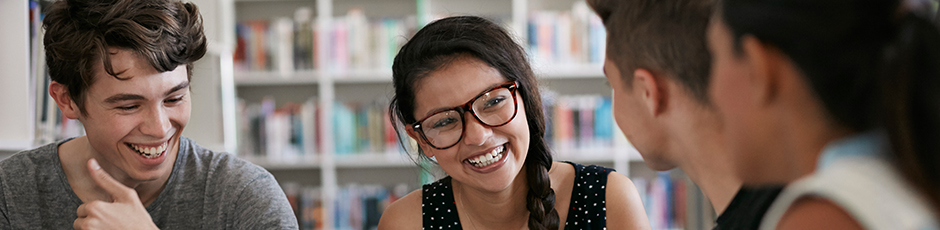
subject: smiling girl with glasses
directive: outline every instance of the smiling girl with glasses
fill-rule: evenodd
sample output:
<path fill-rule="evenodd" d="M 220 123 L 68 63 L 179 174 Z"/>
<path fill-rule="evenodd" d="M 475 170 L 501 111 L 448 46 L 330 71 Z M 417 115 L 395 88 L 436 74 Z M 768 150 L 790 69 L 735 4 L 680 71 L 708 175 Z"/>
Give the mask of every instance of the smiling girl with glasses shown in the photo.
<path fill-rule="evenodd" d="M 537 84 L 522 48 L 499 26 L 483 18 L 466 16 L 445 18 L 425 26 L 403 47 L 395 59 L 393 69 L 395 95 L 390 106 L 391 119 L 402 123 L 409 136 L 418 140 L 419 151 L 427 161 L 432 157 L 448 176 L 400 199 L 386 209 L 380 222 L 380 229 L 595 229 L 648 229 L 649 225 L 636 189 L 628 178 L 607 168 L 554 161 L 544 138 L 545 126 Z"/>

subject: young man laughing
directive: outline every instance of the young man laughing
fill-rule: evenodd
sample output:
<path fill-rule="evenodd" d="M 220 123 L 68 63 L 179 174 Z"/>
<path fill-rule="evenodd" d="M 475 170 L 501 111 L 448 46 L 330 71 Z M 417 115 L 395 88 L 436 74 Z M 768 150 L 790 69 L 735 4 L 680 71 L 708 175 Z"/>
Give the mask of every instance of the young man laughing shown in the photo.
<path fill-rule="evenodd" d="M 297 223 L 286 197 L 272 176 L 264 169 L 228 154 L 209 151 L 181 134 L 191 114 L 190 83 L 192 64 L 206 53 L 206 42 L 198 9 L 194 4 L 165 0 L 120 0 L 106 3 L 78 0 L 54 2 L 43 21 L 46 32 L 44 41 L 51 80 L 49 91 L 64 116 L 81 121 L 87 134 L 18 153 L 0 163 L 0 229 L 295 229 Z"/>

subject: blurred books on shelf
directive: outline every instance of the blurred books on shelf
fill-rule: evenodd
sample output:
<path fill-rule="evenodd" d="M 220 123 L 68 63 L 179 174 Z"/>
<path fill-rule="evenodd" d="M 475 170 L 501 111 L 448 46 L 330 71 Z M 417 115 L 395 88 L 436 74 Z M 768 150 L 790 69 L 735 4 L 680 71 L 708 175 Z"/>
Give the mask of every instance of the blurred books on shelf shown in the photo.
<path fill-rule="evenodd" d="M 687 203 L 686 194 L 690 181 L 680 178 L 674 178 L 667 172 L 658 172 L 655 177 L 651 179 L 643 178 L 631 178 L 638 191 L 651 225 L 652 229 L 683 229 L 686 225 L 687 210 L 686 207 Z"/>
<path fill-rule="evenodd" d="M 335 112 L 332 115 L 334 140 L 336 154 L 340 155 L 360 153 L 389 153 L 396 154 L 403 151 L 399 143 L 398 135 L 392 126 L 387 110 L 388 104 L 375 101 L 368 103 L 346 102 L 336 102 L 333 107 Z"/>
<path fill-rule="evenodd" d="M 305 156 L 313 155 L 319 152 L 317 148 L 318 144 L 317 121 L 318 114 L 315 97 L 302 104 L 288 103 L 276 109 L 274 98 L 265 97 L 260 104 L 246 104 L 243 100 L 239 104 L 238 123 L 239 139 L 239 151 L 237 155 L 248 158 L 265 158 L 270 161 L 291 161 L 298 160 Z"/>
<path fill-rule="evenodd" d="M 381 215 L 388 205 L 412 191 L 407 185 L 401 184 L 388 188 L 381 185 L 362 185 L 352 184 L 338 188 L 337 198 L 334 202 L 335 208 L 333 214 L 333 229 L 376 229 Z M 312 186 L 302 186 L 293 182 L 282 182 L 281 184 L 298 220 L 300 229 L 324 229 L 323 222 L 324 212 L 321 188 Z"/>
<path fill-rule="evenodd" d="M 44 31 L 42 27 L 42 20 L 44 16 L 42 12 L 42 3 L 35 1 L 29 1 L 30 49 L 30 79 L 29 83 L 32 88 L 32 94 L 29 99 L 32 103 L 35 119 L 35 134 L 32 145 L 35 146 L 56 142 L 67 138 L 76 137 L 84 135 L 84 128 L 78 120 L 65 118 L 48 92 L 51 81 L 45 59 L 45 50 L 43 44 L 43 39 Z"/>
<path fill-rule="evenodd" d="M 259 104 L 246 104 L 243 100 L 240 104 L 239 114 L 240 150 L 239 155 L 248 158 L 263 158 L 268 162 L 295 161 L 321 153 L 317 146 L 320 146 L 318 116 L 324 116 L 317 108 L 316 98 L 312 98 L 303 104 L 287 103 L 276 109 L 274 99 L 268 96 Z M 354 154 L 382 154 L 399 156 L 403 151 L 396 132 L 392 126 L 387 110 L 387 103 L 375 101 L 366 103 L 352 102 L 335 102 L 332 114 L 327 115 L 333 127 L 329 135 L 333 135 L 336 154 L 340 156 Z"/>
<path fill-rule="evenodd" d="M 320 147 L 318 116 L 325 116 L 318 109 L 316 99 L 312 98 L 303 104 L 287 103 L 275 109 L 275 99 L 268 97 L 258 103 L 248 104 L 241 102 L 239 112 L 239 155 L 248 158 L 262 159 L 267 162 L 287 162 L 307 159 L 320 153 Z M 611 159 L 617 130 L 612 117 L 610 97 L 591 95 L 559 96 L 547 90 L 543 97 L 543 108 L 546 115 L 546 130 L 545 137 L 558 157 L 568 159 L 605 157 Z M 332 124 L 332 129 L 328 133 L 334 138 L 334 152 L 340 160 L 346 155 L 379 154 L 402 158 L 405 151 L 399 139 L 405 133 L 396 133 L 387 111 L 388 103 L 380 100 L 365 102 L 333 102 L 333 113 L 325 115 Z M 412 147 L 416 142 L 409 137 L 405 144 Z M 405 132 L 401 128 L 397 132 Z"/>
<path fill-rule="evenodd" d="M 341 74 L 351 70 L 374 69 L 390 69 L 395 54 L 416 29 L 415 16 L 410 16 L 403 18 L 367 18 L 361 10 L 353 8 L 344 16 L 333 18 L 328 31 L 318 28 L 309 8 L 300 8 L 296 10 L 294 19 L 283 17 L 266 20 L 250 20 L 236 23 L 237 46 L 234 56 L 235 70 L 242 72 L 275 72 L 284 77 L 290 77 L 294 72 L 323 68 L 317 65 L 319 58 L 326 58 L 328 71 Z M 317 33 L 328 33 L 329 38 L 325 47 L 317 47 Z M 317 49 L 328 49 L 326 57 L 318 57 Z"/>
<path fill-rule="evenodd" d="M 562 157 L 569 154 L 591 154 L 592 150 L 604 150 L 612 148 L 617 130 L 612 117 L 611 104 L 611 98 L 603 96 L 595 95 L 560 96 L 550 91 L 544 90 L 543 99 L 543 108 L 546 119 L 546 138 L 554 151 Z M 596 151 L 600 154 L 607 153 L 603 151 Z"/>
<path fill-rule="evenodd" d="M 603 63 L 605 53 L 606 31 L 600 18 L 592 12 L 584 1 L 575 1 L 570 11 L 534 11 L 529 13 L 528 28 L 528 46 L 529 56 L 536 65 L 564 64 L 577 63 Z"/>

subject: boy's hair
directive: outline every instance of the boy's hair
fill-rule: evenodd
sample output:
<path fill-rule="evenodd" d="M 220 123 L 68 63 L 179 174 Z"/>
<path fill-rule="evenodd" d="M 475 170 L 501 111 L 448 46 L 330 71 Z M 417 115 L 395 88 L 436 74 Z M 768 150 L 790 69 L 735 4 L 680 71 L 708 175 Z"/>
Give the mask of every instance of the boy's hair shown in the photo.
<path fill-rule="evenodd" d="M 158 71 L 163 72 L 175 70 L 179 65 L 186 65 L 189 79 L 191 78 L 192 63 L 202 57 L 206 51 L 206 41 L 203 30 L 201 17 L 195 4 L 168 0 L 121 0 L 105 1 L 83 0 L 64 0 L 53 3 L 43 20 L 43 26 L 46 30 L 43 42 L 46 50 L 46 58 L 51 79 L 66 86 L 70 97 L 76 104 L 83 115 L 87 115 L 84 106 L 85 91 L 93 84 L 95 65 L 103 64 L 106 72 L 117 79 L 126 80 L 118 77 L 119 73 L 112 68 L 109 53 L 110 47 L 129 49 L 148 62 Z"/>
<path fill-rule="evenodd" d="M 714 8 L 715 0 L 588 0 L 588 3 L 601 18 L 607 30 L 608 41 L 606 55 L 620 70 L 626 86 L 632 85 L 633 71 L 639 68 L 647 69 L 655 74 L 661 74 L 671 76 L 687 88 L 693 97 L 704 104 L 708 105 L 707 88 L 709 79 L 711 58 L 706 45 L 706 29 Z"/>

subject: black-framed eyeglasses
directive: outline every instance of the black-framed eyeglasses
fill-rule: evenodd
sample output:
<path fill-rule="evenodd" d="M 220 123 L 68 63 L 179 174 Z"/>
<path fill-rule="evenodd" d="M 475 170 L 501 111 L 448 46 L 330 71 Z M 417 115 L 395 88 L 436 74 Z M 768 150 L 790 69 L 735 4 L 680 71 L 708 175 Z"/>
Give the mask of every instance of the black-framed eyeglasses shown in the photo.
<path fill-rule="evenodd" d="M 516 91 L 518 87 L 516 82 L 509 82 L 497 86 L 478 95 L 466 103 L 460 106 L 445 110 L 438 111 L 412 124 L 413 129 L 417 131 L 426 142 L 436 149 L 447 149 L 457 144 L 462 139 L 465 127 L 464 113 L 470 112 L 474 118 L 482 124 L 488 127 L 497 127 L 502 126 L 508 123 L 515 117 L 517 112 Z"/>

